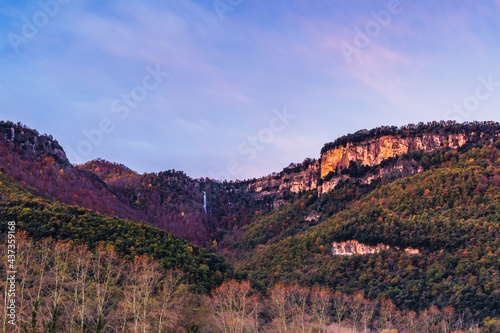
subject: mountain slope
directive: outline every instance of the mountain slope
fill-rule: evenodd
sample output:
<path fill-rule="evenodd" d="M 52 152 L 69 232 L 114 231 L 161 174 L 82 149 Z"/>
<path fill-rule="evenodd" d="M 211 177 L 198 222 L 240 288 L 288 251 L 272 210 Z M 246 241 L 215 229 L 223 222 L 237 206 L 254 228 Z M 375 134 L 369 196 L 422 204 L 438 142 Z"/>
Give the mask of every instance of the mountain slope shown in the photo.
<path fill-rule="evenodd" d="M 217 248 L 262 290 L 279 282 L 298 282 L 304 285 L 328 285 L 349 294 L 359 291 L 371 299 L 392 298 L 398 307 L 419 310 L 435 305 L 441 308 L 451 305 L 472 318 L 480 319 L 486 316 L 499 316 L 500 272 L 499 256 L 500 186 L 500 124 L 491 122 L 463 124 L 436 122 L 398 128 L 384 127 L 343 137 L 323 148 L 320 160 L 306 160 L 267 177 L 238 182 L 220 182 L 207 179 L 193 179 L 176 170 L 140 175 L 122 165 L 98 160 L 76 167 L 70 165 L 56 141 L 19 125 L 4 122 L 0 128 L 0 164 L 3 168 L 0 210 L 5 219 L 18 219 L 21 226 L 33 236 L 69 239 L 94 246 L 100 242 L 112 243 L 127 259 L 142 253 L 151 253 L 165 268 L 180 267 L 191 282 L 199 284 L 201 290 L 208 290 L 232 272 L 220 258 L 166 232 L 137 221 L 160 227 L 202 245 Z"/>
<path fill-rule="evenodd" d="M 20 124 L 0 122 L 0 164 L 10 176 L 38 195 L 50 200 L 83 207 L 109 216 L 136 220 L 167 230 L 198 245 L 208 247 L 218 242 L 220 249 L 231 248 L 231 243 L 239 239 L 243 232 L 242 228 L 254 220 L 256 211 L 265 216 L 284 203 L 291 203 L 309 190 L 323 196 L 346 183 L 353 183 L 348 188 L 358 188 L 356 184 L 369 186 L 374 180 L 402 178 L 426 170 L 428 163 L 422 158 L 422 150 L 433 151 L 448 147 L 457 148 L 476 141 L 486 134 L 490 136 L 500 132 L 500 125 L 492 122 L 463 124 L 448 122 L 409 125 L 401 128 L 383 127 L 368 131 L 364 130 L 341 138 L 323 147 L 320 161 L 307 159 L 303 163 L 291 165 L 280 172 L 269 176 L 245 181 L 221 182 L 208 179 L 192 179 L 182 172 L 173 170 L 140 175 L 124 166 L 100 160 L 92 161 L 77 167 L 71 165 L 59 144 L 49 136 L 43 135 Z"/>
<path fill-rule="evenodd" d="M 2 195 L 0 203 L 0 229 L 3 233 L 7 233 L 7 221 L 17 221 L 17 230 L 25 232 L 36 241 L 47 238 L 70 240 L 75 244 L 87 244 L 91 250 L 101 243 L 115 247 L 118 253 L 126 259 L 132 259 L 137 255 L 148 254 L 158 261 L 164 269 L 180 269 L 185 275 L 187 282 L 196 285 L 199 291 L 207 291 L 222 282 L 223 278 L 231 274 L 231 269 L 222 258 L 160 229 L 136 222 L 108 217 L 82 208 L 59 203 L 55 203 L 39 198 L 20 186 L 9 177 L 2 170 L 0 176 L 0 191 Z"/>
<path fill-rule="evenodd" d="M 488 141 L 480 148 L 474 148 L 462 154 L 456 151 L 446 152 L 449 166 L 433 169 L 414 176 L 381 186 L 330 218 L 302 233 L 267 246 L 262 245 L 236 265 L 248 272 L 250 278 L 266 286 L 281 281 L 299 281 L 305 284 L 326 284 L 347 292 L 362 291 L 370 298 L 389 296 L 400 306 L 421 309 L 433 304 L 440 306 L 451 305 L 473 316 L 500 316 L 500 258 L 500 160 L 500 140 L 493 145 Z M 392 248 L 370 255 L 332 256 L 332 242 L 355 240 L 368 245 L 385 244 Z M 403 248 L 410 247 L 420 249 L 421 255 L 411 255 L 395 247 Z"/>
<path fill-rule="evenodd" d="M 0 165 L 9 176 L 37 195 L 51 201 L 58 201 L 68 204 L 87 208 L 109 216 L 133 219 L 139 220 L 136 212 L 125 204 L 119 201 L 107 188 L 106 184 L 94 174 L 73 167 L 67 159 L 66 155 L 60 145 L 51 136 L 41 135 L 36 131 L 21 125 L 1 121 L 0 126 Z"/>
<path fill-rule="evenodd" d="M 244 183 L 225 183 L 204 179 L 193 179 L 178 171 L 172 170 L 164 172 L 139 175 L 124 166 L 100 160 L 89 162 L 82 166 L 71 166 L 63 150 L 51 136 L 43 135 L 20 124 L 1 121 L 0 126 L 0 165 L 8 175 L 35 194 L 46 199 L 85 208 L 112 217 L 142 221 L 150 225 L 159 227 L 201 246 L 211 245 L 215 239 L 219 241 L 228 230 L 237 229 L 250 221 L 250 216 L 255 210 L 268 211 L 272 208 L 273 198 L 262 196 L 256 197 L 248 191 L 248 186 Z M 207 197 L 207 212 L 203 211 L 204 191 Z"/>
<path fill-rule="evenodd" d="M 211 245 L 214 240 L 218 241 L 230 230 L 236 230 L 249 223 L 254 211 L 259 210 L 269 212 L 275 197 L 257 197 L 247 190 L 244 182 L 220 182 L 208 179 L 193 179 L 180 171 L 170 170 L 158 173 L 137 174 L 124 166 L 102 160 L 94 160 L 76 168 L 93 173 L 102 179 L 111 193 L 134 210 L 140 219 L 151 225 L 159 227 L 202 246 Z"/>

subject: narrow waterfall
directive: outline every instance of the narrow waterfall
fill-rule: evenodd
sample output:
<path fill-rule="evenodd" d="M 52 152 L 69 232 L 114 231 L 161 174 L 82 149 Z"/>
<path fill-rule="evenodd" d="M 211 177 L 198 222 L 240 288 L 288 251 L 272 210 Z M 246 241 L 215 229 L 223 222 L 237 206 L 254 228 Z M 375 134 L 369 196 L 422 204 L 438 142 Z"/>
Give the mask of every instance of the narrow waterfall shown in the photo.
<path fill-rule="evenodd" d="M 204 195 L 204 201 L 203 206 L 205 214 L 207 213 L 207 202 L 206 193 L 207 192 L 203 191 Z"/>

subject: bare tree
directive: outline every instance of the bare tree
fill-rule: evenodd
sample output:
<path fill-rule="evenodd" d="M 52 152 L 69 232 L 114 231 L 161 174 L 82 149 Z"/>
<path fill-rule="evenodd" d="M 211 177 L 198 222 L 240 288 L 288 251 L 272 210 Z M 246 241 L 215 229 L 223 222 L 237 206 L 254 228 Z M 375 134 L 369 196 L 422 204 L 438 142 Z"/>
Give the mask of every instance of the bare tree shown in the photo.
<path fill-rule="evenodd" d="M 284 333 L 288 332 L 289 327 L 288 326 L 289 322 L 288 320 L 288 316 L 290 312 L 289 305 L 289 291 L 288 287 L 283 284 L 275 284 L 270 290 L 268 301 L 271 314 L 273 318 L 273 325 L 280 333 Z"/>
<path fill-rule="evenodd" d="M 58 317 L 65 284 L 68 278 L 68 273 L 69 269 L 68 267 L 70 251 L 70 245 L 62 242 L 57 242 L 51 252 L 52 262 L 49 269 L 48 276 L 50 284 L 50 300 L 51 306 L 46 308 L 51 312 L 51 317 L 48 323 L 48 332 L 56 332 Z"/>
<path fill-rule="evenodd" d="M 28 238 L 24 232 L 18 232 L 16 237 L 17 239 L 17 248 L 18 268 L 16 268 L 18 276 L 20 279 L 19 283 L 18 306 L 17 310 L 18 314 L 19 323 L 16 328 L 16 332 L 20 333 L 23 326 L 29 323 L 26 320 L 29 313 L 29 305 L 25 301 L 26 296 L 25 294 L 28 287 L 28 281 L 32 274 L 34 246 L 32 239 Z"/>
<path fill-rule="evenodd" d="M 256 314 L 258 311 L 258 297 L 254 294 L 249 281 L 239 282 L 232 280 L 222 284 L 214 291 L 212 299 L 212 315 L 215 320 L 218 327 L 223 333 L 238 333 L 249 332 L 258 330 L 258 323 L 256 319 Z"/>
<path fill-rule="evenodd" d="M 413 311 L 409 311 L 411 312 L 406 313 L 402 321 L 403 326 L 407 333 L 416 333 L 420 331 L 421 329 L 419 326 L 418 322 L 418 318 L 415 312 Z"/>
<path fill-rule="evenodd" d="M 2 279 L 0 281 L 0 287 L 4 289 L 4 301 L 0 304 L 2 312 L 2 332 L 6 332 L 6 327 L 8 319 L 7 314 L 8 316 L 8 310 L 7 306 L 8 298 L 8 289 L 6 280 Z M 0 258 L 5 258 L 8 252 L 7 249 L 7 241 L 6 243 L 2 237 L 2 241 L 0 244 Z M 7 265 L 8 263 L 7 261 L 3 261 L 1 265 L 6 267 L 2 267 L 3 270 L 6 271 L 10 270 Z"/>
<path fill-rule="evenodd" d="M 370 301 L 371 300 L 364 299 L 362 302 L 362 311 L 361 318 L 360 318 L 363 330 L 364 333 L 367 333 L 369 330 L 370 323 L 372 320 L 376 306 L 375 303 Z"/>
<path fill-rule="evenodd" d="M 70 268 L 72 279 L 68 284 L 72 291 L 72 296 L 70 305 L 66 306 L 66 311 L 69 323 L 69 331 L 72 332 L 78 327 L 78 331 L 83 333 L 85 331 L 87 314 L 88 299 L 87 294 L 88 294 L 89 274 L 91 264 L 92 254 L 85 245 L 73 247 L 70 256 Z"/>
<path fill-rule="evenodd" d="M 16 271 L 16 277 L 21 280 L 18 283 L 18 289 L 16 291 L 16 317 L 17 324 L 14 332 L 21 332 L 21 327 L 27 324 L 25 317 L 26 318 L 29 308 L 24 301 L 25 297 L 25 290 L 27 287 L 27 277 L 31 275 L 33 255 L 33 243 L 31 239 L 27 238 L 23 232 L 16 232 L 16 259 L 14 263 L 15 267 L 9 267 L 9 261 L 5 260 L 2 264 L 4 271 Z M 8 287 L 6 280 L 0 280 L 0 284 L 1 288 L 4 288 L 4 302 L 0 304 L 1 308 L 1 312 L 3 316 L 2 321 L 2 332 L 6 332 L 8 319 L 7 315 Z M 8 241 L 1 241 L 0 246 L 0 258 L 7 258 L 8 254 Z"/>
<path fill-rule="evenodd" d="M 308 310 L 307 303 L 309 295 L 309 289 L 304 287 L 298 286 L 295 282 L 295 284 L 288 286 L 289 294 L 288 296 L 290 304 L 291 312 L 291 319 L 292 323 L 298 332 L 305 333 L 307 328 L 306 326 L 307 308 Z"/>
<path fill-rule="evenodd" d="M 363 297 L 361 293 L 358 293 L 352 297 L 349 303 L 349 310 L 348 310 L 350 314 L 351 324 L 353 331 L 353 332 L 357 332 L 359 327 L 360 322 L 363 314 L 363 301 L 364 301 Z"/>
<path fill-rule="evenodd" d="M 131 325 L 128 325 L 127 318 L 124 318 L 124 328 L 129 326 L 129 331 L 136 333 L 140 331 L 146 332 L 151 329 L 148 314 L 151 306 L 152 294 L 160 278 L 160 274 L 157 263 L 153 261 L 147 256 L 136 256 L 126 272 L 125 288 L 124 295 L 124 300 L 126 309 L 131 309 L 132 321 Z"/>
<path fill-rule="evenodd" d="M 41 242 L 38 245 L 34 250 L 35 251 L 32 269 L 31 288 L 27 289 L 27 295 L 30 299 L 31 317 L 30 331 L 33 333 L 37 333 L 40 319 L 40 311 L 42 291 L 45 290 L 46 281 L 46 277 L 51 249 L 53 247 L 53 243 L 50 239 L 46 239 Z"/>
<path fill-rule="evenodd" d="M 428 309 L 427 309 L 420 313 L 419 318 L 422 328 L 424 332 L 431 332 L 435 329 L 434 328 L 436 325 L 440 320 L 441 313 L 440 312 L 435 305 L 433 305 Z"/>
<path fill-rule="evenodd" d="M 339 332 L 341 332 L 342 328 L 342 323 L 348 309 L 349 300 L 348 299 L 344 294 L 339 291 L 337 291 L 333 296 L 333 308 L 335 313 L 335 317 L 339 328 Z"/>
<path fill-rule="evenodd" d="M 380 329 L 384 329 L 390 332 L 393 329 L 396 316 L 396 308 L 393 302 L 389 299 L 383 299 L 380 303 Z"/>
<path fill-rule="evenodd" d="M 156 313 L 158 318 L 157 328 L 159 333 L 163 332 L 168 329 L 172 329 L 179 318 L 180 314 L 180 309 L 182 305 L 182 299 L 183 295 L 179 295 L 178 292 L 179 285 L 182 277 L 182 273 L 178 271 L 169 271 L 163 279 L 158 296 Z"/>
<path fill-rule="evenodd" d="M 108 304 L 110 296 L 110 290 L 120 276 L 123 269 L 123 263 L 118 257 L 114 248 L 112 247 L 105 247 L 104 244 L 99 244 L 96 249 L 94 258 L 92 261 L 92 268 L 94 276 L 95 296 L 96 308 L 97 312 L 96 319 L 97 320 L 96 327 L 96 332 L 100 333 L 105 326 L 104 319 L 106 308 Z"/>
<path fill-rule="evenodd" d="M 320 333 L 327 333 L 327 327 L 330 323 L 331 305 L 332 294 L 330 289 L 327 287 L 313 287 L 311 294 L 311 306 L 313 317 L 318 327 Z"/>
<path fill-rule="evenodd" d="M 456 318 L 456 314 L 454 308 L 450 306 L 446 306 L 448 307 L 445 307 L 442 313 L 442 317 L 441 328 L 443 333 L 451 333 L 453 328 L 453 324 L 454 324 Z"/>

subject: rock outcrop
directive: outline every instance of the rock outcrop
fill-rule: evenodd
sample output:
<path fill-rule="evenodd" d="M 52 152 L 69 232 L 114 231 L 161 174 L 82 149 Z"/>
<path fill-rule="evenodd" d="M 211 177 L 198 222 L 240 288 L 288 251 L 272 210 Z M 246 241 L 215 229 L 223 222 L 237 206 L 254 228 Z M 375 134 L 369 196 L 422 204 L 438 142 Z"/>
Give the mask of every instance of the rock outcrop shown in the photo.
<path fill-rule="evenodd" d="M 40 156 L 48 156 L 52 157 L 64 168 L 69 168 L 71 166 L 63 149 L 56 140 L 55 140 L 49 135 L 41 135 L 35 130 L 27 128 L 19 123 L 15 124 L 11 122 L 0 121 L 0 143 L 10 144 L 19 150 L 21 154 L 30 155 L 32 159 L 40 158 Z"/>
<path fill-rule="evenodd" d="M 355 240 L 351 240 L 344 242 L 336 242 L 332 243 L 332 255 L 345 255 L 349 256 L 357 254 L 361 255 L 378 253 L 383 250 L 390 249 L 390 246 L 382 244 L 378 244 L 375 246 L 370 246 L 359 242 Z M 407 254 L 416 255 L 420 254 L 419 249 L 408 248 L 403 249 Z M 397 246 L 396 250 L 400 250 Z"/>
<path fill-rule="evenodd" d="M 444 148 L 457 149 L 469 142 L 473 142 L 486 137 L 494 142 L 500 133 L 500 124 L 493 122 L 478 122 L 459 124 L 452 122 L 432 122 L 427 124 L 421 123 L 415 125 L 411 124 L 400 128 L 394 127 L 382 127 L 371 130 L 363 130 L 342 137 L 324 146 L 319 160 L 306 159 L 302 164 L 292 165 L 279 173 L 246 182 L 243 187 L 249 192 L 256 193 L 258 197 L 280 194 L 287 191 L 294 193 L 299 193 L 304 191 L 317 190 L 319 195 L 329 192 L 341 182 L 349 179 L 353 179 L 362 184 L 367 184 L 376 179 L 387 176 L 394 178 L 410 176 L 424 170 L 421 166 L 412 159 L 401 160 L 396 157 L 417 152 L 433 152 Z"/>
<path fill-rule="evenodd" d="M 348 256 L 356 254 L 369 254 L 378 253 L 385 249 L 389 249 L 389 246 L 383 244 L 379 244 L 375 246 L 369 246 L 358 242 L 354 240 L 350 240 L 348 241 L 339 243 L 335 242 L 332 245 L 332 255 L 348 255 Z"/>
<path fill-rule="evenodd" d="M 500 124 L 492 122 L 479 122 L 460 124 L 449 122 L 434 122 L 426 124 L 410 125 L 399 128 L 393 127 L 381 127 L 370 131 L 364 130 L 340 138 L 335 141 L 324 146 L 319 160 L 289 168 L 278 174 L 254 180 L 248 184 L 248 190 L 264 194 L 282 193 L 285 189 L 295 193 L 312 190 L 318 190 L 318 195 L 329 192 L 336 187 L 339 183 L 348 179 L 354 179 L 361 184 L 367 184 L 376 179 L 387 176 L 394 177 L 407 177 L 424 170 L 421 165 L 410 159 L 404 160 L 397 159 L 398 156 L 407 155 L 420 151 L 428 153 L 446 148 L 451 149 L 457 149 L 470 142 L 474 142 L 480 139 L 488 138 L 493 142 L 499 137 L 500 129 Z M 388 164 L 382 162 L 392 159 Z M 352 172 L 352 169 L 363 172 Z"/>
<path fill-rule="evenodd" d="M 304 191 L 315 190 L 318 188 L 318 184 L 320 171 L 320 164 L 318 160 L 306 159 L 303 163 L 291 165 L 279 173 L 249 181 L 248 182 L 246 188 L 248 192 L 252 192 L 259 193 L 263 195 L 269 195 L 281 193 L 287 190 L 293 193 L 299 193 Z"/>
<path fill-rule="evenodd" d="M 443 135 L 428 133 L 421 134 L 423 135 L 408 137 L 386 136 L 370 139 L 366 141 L 358 143 L 348 143 L 344 146 L 335 147 L 324 152 L 321 157 L 321 179 L 325 178 L 331 172 L 337 172 L 348 167 L 351 162 L 364 166 L 373 166 L 379 164 L 386 159 L 417 151 L 422 150 L 427 152 L 431 152 L 445 147 L 449 147 L 455 149 L 465 144 L 474 133 L 467 133 Z"/>
<path fill-rule="evenodd" d="M 344 146 L 340 145 L 328 149 L 323 152 L 320 160 L 307 160 L 308 162 L 291 166 L 279 173 L 245 182 L 244 188 L 251 193 L 257 193 L 259 197 L 279 194 L 287 190 L 293 193 L 299 193 L 304 191 L 317 190 L 319 195 L 331 191 L 341 182 L 353 177 L 341 172 L 354 163 L 359 166 L 370 167 L 378 166 L 387 159 L 418 151 L 430 152 L 447 147 L 454 149 L 459 148 L 477 133 L 461 133 L 444 135 L 428 133 L 423 133 L 419 135 L 402 137 L 395 135 L 387 135 L 358 142 L 349 142 Z M 381 167 L 375 168 L 363 176 L 355 177 L 360 184 L 368 184 L 375 179 L 389 175 L 405 177 L 422 171 L 422 167 L 411 161 L 395 161 L 394 163 Z"/>

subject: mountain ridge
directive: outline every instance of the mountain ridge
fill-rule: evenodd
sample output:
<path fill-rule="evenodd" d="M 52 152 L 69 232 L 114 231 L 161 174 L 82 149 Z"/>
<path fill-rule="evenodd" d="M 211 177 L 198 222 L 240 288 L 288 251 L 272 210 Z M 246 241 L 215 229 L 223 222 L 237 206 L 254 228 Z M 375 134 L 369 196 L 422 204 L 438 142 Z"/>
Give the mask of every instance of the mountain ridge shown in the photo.
<path fill-rule="evenodd" d="M 243 184 L 243 189 L 249 192 L 261 193 L 266 196 L 271 189 L 288 190 L 294 193 L 316 189 L 332 178 L 330 173 L 337 174 L 354 163 L 360 166 L 375 166 L 385 160 L 421 150 L 427 153 L 447 146 L 453 149 L 459 148 L 470 140 L 478 140 L 486 134 L 499 136 L 500 130 L 500 124 L 492 121 L 464 123 L 460 124 L 453 121 L 420 123 L 417 125 L 411 124 L 400 127 L 392 126 L 384 126 L 375 128 L 371 130 L 360 130 L 352 134 L 345 135 L 323 145 L 318 159 L 307 158 L 301 163 L 292 163 L 281 171 L 265 176 L 242 180 L 226 181 L 210 180 L 215 182 Z M 24 150 L 45 152 L 49 155 L 57 157 L 58 161 L 66 166 L 71 165 L 62 147 L 49 135 L 41 135 L 36 131 L 17 123 L 1 121 L 0 126 L 0 135 L 4 141 L 9 141 L 19 146 Z M 130 173 L 139 174 L 124 165 L 110 162 L 114 165 L 118 165 Z M 192 178 L 182 173 L 191 180 L 206 180 L 208 177 Z M 320 190 L 320 194 L 331 190 L 332 186 Z M 98 159 L 104 163 L 109 161 Z"/>
<path fill-rule="evenodd" d="M 275 284 L 296 282 L 304 286 L 328 286 L 346 294 L 360 293 L 371 300 L 390 298 L 401 309 L 424 311 L 431 306 L 453 306 L 468 318 L 482 320 L 485 315 L 498 317 L 500 282 L 498 278 L 499 221 L 500 155 L 499 123 L 488 122 L 460 124 L 443 122 L 411 126 L 411 136 L 404 130 L 387 127 L 340 138 L 335 143 L 324 145 L 320 159 L 307 159 L 266 177 L 241 181 L 217 181 L 207 178 L 193 179 L 181 171 L 169 170 L 160 173 L 138 174 L 124 165 L 96 159 L 75 167 L 59 155 L 59 146 L 49 137 L 12 123 L 0 125 L 0 180 L 8 185 L 0 198 L 3 217 L 23 222 L 29 233 L 75 240 L 105 241 L 111 235 L 110 244 L 121 246 L 126 255 L 145 252 L 158 253 L 154 241 L 164 231 L 206 248 L 194 251 L 196 255 L 186 268 L 194 274 L 192 280 L 204 281 L 203 291 L 207 291 L 230 275 L 250 280 L 256 289 L 264 293 Z M 321 176 L 321 163 L 328 163 L 327 153 L 341 149 L 345 153 L 335 168 Z M 13 202 L 7 197 L 18 188 L 38 199 L 23 199 Z M 170 238 L 184 247 L 176 260 L 182 263 L 184 255 L 192 256 L 190 243 Z M 171 268 L 172 251 L 164 248 L 158 256 Z M 212 252 L 221 254 L 235 267 L 234 272 Z M 341 249 L 345 245 L 359 244 L 359 250 Z M 359 154 L 349 155 L 347 147 L 363 150 Z M 198 259 L 211 261 L 214 265 L 199 264 Z M 211 278 L 204 276 L 208 266 Z"/>
<path fill-rule="evenodd" d="M 332 191 L 343 182 L 349 181 L 370 185 L 374 180 L 406 177 L 424 171 L 427 167 L 425 160 L 417 159 L 424 152 L 448 148 L 457 149 L 469 143 L 488 137 L 493 141 L 500 131 L 500 124 L 492 122 L 478 122 L 459 124 L 452 122 L 434 122 L 400 127 L 381 127 L 349 134 L 323 146 L 319 159 L 306 158 L 302 163 L 292 163 L 281 171 L 267 176 L 239 181 L 219 181 L 206 178 L 191 178 L 181 171 L 169 170 L 163 172 L 140 174 L 123 165 L 102 160 L 90 161 L 82 165 L 72 165 L 68 160 L 61 146 L 51 136 L 43 135 L 18 123 L 0 122 L 0 133 L 3 164 L 9 174 L 33 189 L 38 194 L 50 199 L 91 209 L 112 217 L 129 218 L 162 228 L 201 246 L 212 246 L 214 241 L 220 242 L 229 234 L 240 234 L 240 229 L 251 222 L 255 212 L 270 212 L 285 203 L 298 199 L 303 193 L 311 192 L 320 197 Z M 203 191 L 207 196 L 207 212 L 203 208 Z"/>

